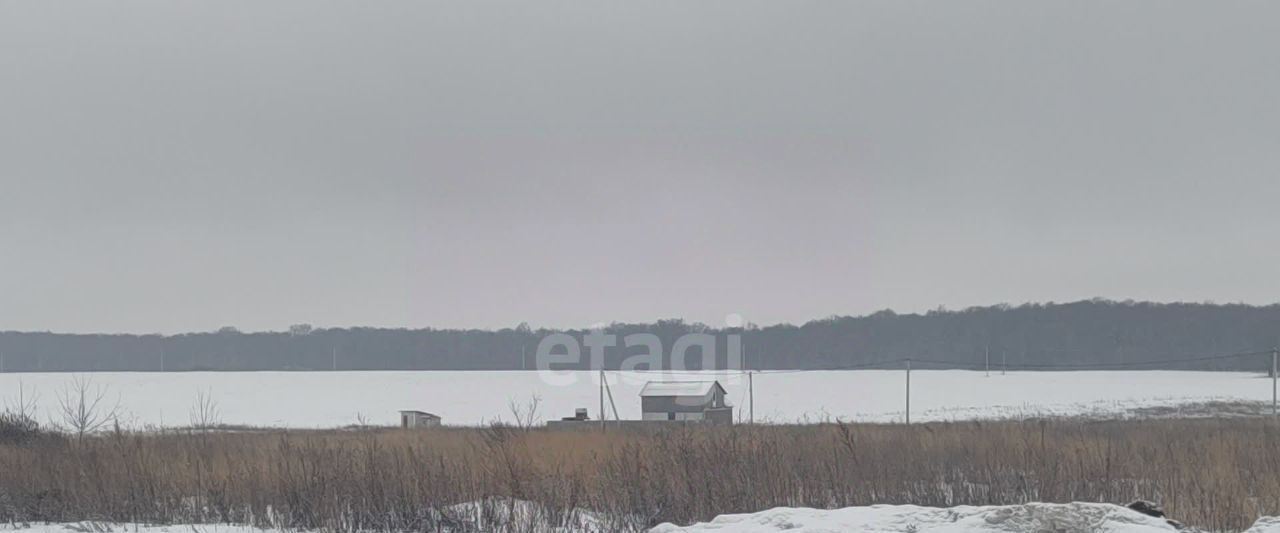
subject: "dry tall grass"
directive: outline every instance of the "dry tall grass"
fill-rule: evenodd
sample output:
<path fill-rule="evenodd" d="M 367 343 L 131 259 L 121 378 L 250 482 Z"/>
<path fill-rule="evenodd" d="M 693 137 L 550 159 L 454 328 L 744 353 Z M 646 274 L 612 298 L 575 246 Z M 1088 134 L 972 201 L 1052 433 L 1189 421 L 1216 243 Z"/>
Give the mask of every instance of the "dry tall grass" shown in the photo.
<path fill-rule="evenodd" d="M 1241 530 L 1262 514 L 1280 514 L 1280 433 L 1273 422 L 1257 419 L 1114 422 L 1063 421 L 931 424 L 908 427 L 869 425 L 766 426 L 684 430 L 655 435 L 492 428 L 403 431 L 113 433 L 77 440 L 42 440 L 36 445 L 0 445 L 0 521 L 238 522 L 280 527 L 399 531 L 463 530 L 478 517 L 501 521 L 510 498 L 537 502 L 538 519 L 568 522 L 577 508 L 611 517 L 604 530 L 637 530 L 663 521 L 686 522 L 783 505 L 823 507 L 893 503 L 939 506 L 1079 501 L 1125 502 L 1142 497 L 1163 503 L 1172 516 L 1203 528 Z M 528 531 L 531 519 L 507 521 L 504 531 Z M 482 506 L 450 507 L 468 501 L 489 501 Z"/>

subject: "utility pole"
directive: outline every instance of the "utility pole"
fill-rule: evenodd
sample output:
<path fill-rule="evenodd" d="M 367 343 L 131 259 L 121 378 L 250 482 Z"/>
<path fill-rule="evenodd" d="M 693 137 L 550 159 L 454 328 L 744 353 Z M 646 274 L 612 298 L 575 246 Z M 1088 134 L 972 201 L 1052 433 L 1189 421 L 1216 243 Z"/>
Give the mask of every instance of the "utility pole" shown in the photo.
<path fill-rule="evenodd" d="M 526 348 L 522 343 L 521 349 L 522 355 L 522 366 L 521 370 L 528 370 Z"/>
<path fill-rule="evenodd" d="M 1280 416 L 1280 410 L 1278 410 L 1278 404 L 1277 400 L 1280 399 L 1277 395 L 1277 360 L 1280 355 L 1280 348 L 1273 348 L 1272 353 L 1272 361 L 1271 374 L 1273 385 L 1273 417 Z"/>
<path fill-rule="evenodd" d="M 749 406 L 749 424 L 754 424 L 754 399 L 753 376 L 754 373 L 746 357 L 745 345 L 742 349 L 743 366 L 747 367 Z"/>
<path fill-rule="evenodd" d="M 911 361 L 908 357 L 906 360 L 906 398 L 905 421 L 906 425 L 910 426 L 910 387 L 911 383 L 910 379 L 911 375 Z"/>
<path fill-rule="evenodd" d="M 605 402 L 604 398 L 605 392 L 604 385 L 605 375 L 602 367 L 599 374 L 600 382 L 600 389 L 599 393 L 600 401 L 599 413 L 601 425 L 601 431 L 605 433 L 606 429 Z"/>
<path fill-rule="evenodd" d="M 165 358 L 166 354 L 164 349 L 162 347 L 160 355 L 160 370 L 162 373 L 165 372 Z"/>
<path fill-rule="evenodd" d="M 990 377 L 990 347 L 987 343 L 985 350 L 985 377 Z"/>
<path fill-rule="evenodd" d="M 1002 367 L 1001 371 L 1001 375 L 1006 375 L 1007 371 L 1007 350 L 1002 348 L 1001 353 L 1002 362 L 1001 363 Z"/>
<path fill-rule="evenodd" d="M 604 382 L 605 386 L 605 390 L 608 396 L 609 403 L 613 413 L 616 421 L 620 422 L 620 416 L 616 408 L 616 404 L 612 395 L 611 388 L 605 380 Z"/>
<path fill-rule="evenodd" d="M 331 370 L 336 371 L 337 369 L 337 351 L 336 346 L 332 346 L 332 363 Z"/>
<path fill-rule="evenodd" d="M 5 356 L 4 352 L 0 349 L 0 373 L 6 372 L 5 371 Z"/>

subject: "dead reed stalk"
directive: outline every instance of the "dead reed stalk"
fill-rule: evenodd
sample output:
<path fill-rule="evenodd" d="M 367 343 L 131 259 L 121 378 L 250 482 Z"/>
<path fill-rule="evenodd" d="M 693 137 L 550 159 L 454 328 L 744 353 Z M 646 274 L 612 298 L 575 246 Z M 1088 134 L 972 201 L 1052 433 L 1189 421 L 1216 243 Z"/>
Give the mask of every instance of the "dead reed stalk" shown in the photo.
<path fill-rule="evenodd" d="M 200 431 L 95 434 L 81 439 L 45 439 L 32 443 L 0 444 L 0 522 L 97 520 L 128 522 L 227 522 L 336 531 L 467 531 L 480 522 L 497 531 L 537 531 L 537 524 L 578 524 L 586 510 L 602 518 L 602 531 L 637 530 L 665 521 L 681 523 L 778 506 L 836 507 L 888 503 L 938 506 L 1080 501 L 1125 502 L 1140 498 L 1162 502 L 1173 517 L 1210 530 L 1241 530 L 1262 514 L 1280 514 L 1280 461 L 1276 424 L 1256 419 L 1111 421 L 1053 421 L 929 424 L 913 426 L 857 425 L 762 426 L 679 430 L 659 434 L 578 432 L 509 427 L 417 431 L 377 430 L 305 432 L 275 431 L 242 432 Z"/>

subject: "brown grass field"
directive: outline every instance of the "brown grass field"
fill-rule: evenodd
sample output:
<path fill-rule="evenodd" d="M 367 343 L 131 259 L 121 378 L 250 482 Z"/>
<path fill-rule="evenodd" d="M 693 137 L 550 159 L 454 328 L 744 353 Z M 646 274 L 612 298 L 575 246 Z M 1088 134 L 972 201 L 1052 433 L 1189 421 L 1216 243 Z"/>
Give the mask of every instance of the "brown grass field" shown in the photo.
<path fill-rule="evenodd" d="M 159 523 L 226 522 L 326 530 L 436 531 L 450 529 L 467 520 L 448 507 L 463 502 L 514 498 L 536 502 L 544 520 L 568 520 L 578 508 L 609 516 L 608 530 L 638 530 L 665 521 L 684 523 L 778 506 L 836 507 L 882 503 L 939 506 L 1081 501 L 1124 503 L 1139 498 L 1161 502 L 1172 517 L 1208 530 L 1246 529 L 1259 515 L 1280 514 L 1280 426 L 1266 418 L 1096 422 L 1064 420 L 921 424 L 913 426 L 873 425 L 747 426 L 679 430 L 660 434 L 529 429 L 506 427 L 412 431 L 377 430 L 107 433 L 78 439 L 52 436 L 21 444 L 0 444 L 0 522 L 92 520 Z M 504 529 L 524 532 L 529 526 L 512 521 Z M 500 513 L 500 505 L 482 507 L 484 513 Z"/>

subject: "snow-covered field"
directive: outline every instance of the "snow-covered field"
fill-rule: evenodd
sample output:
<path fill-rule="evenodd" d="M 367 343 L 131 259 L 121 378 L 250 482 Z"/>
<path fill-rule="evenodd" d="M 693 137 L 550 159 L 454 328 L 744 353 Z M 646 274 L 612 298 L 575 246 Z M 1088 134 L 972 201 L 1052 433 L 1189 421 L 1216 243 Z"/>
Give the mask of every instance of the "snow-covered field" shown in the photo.
<path fill-rule="evenodd" d="M 588 407 L 594 419 L 599 403 L 598 374 L 591 372 L 558 373 L 552 377 L 535 372 L 438 372 L 392 371 L 378 372 L 97 373 L 91 374 L 36 373 L 0 374 L 0 403 L 11 402 L 20 386 L 37 395 L 42 420 L 52 417 L 62 391 L 77 377 L 92 380 L 92 388 L 105 388 L 108 403 L 119 403 L 126 425 L 188 426 L 191 409 L 202 392 L 217 402 L 223 423 L 261 426 L 334 427 L 356 423 L 361 415 L 372 424 L 395 424 L 400 409 L 415 409 L 441 414 L 446 424 L 469 425 L 512 419 L 510 403 L 525 405 L 536 396 L 542 420 L 571 415 L 575 407 Z M 1271 401 L 1271 381 L 1256 373 L 1141 371 L 1017 372 L 1006 375 L 967 371 L 913 371 L 911 404 L 913 421 L 1048 416 L 1125 416 L 1135 409 L 1214 401 Z M 903 370 L 756 373 L 754 380 L 756 421 L 782 422 L 835 420 L 888 422 L 902 420 L 905 395 Z M 747 416 L 747 379 L 739 374 L 662 374 L 608 372 L 612 395 L 622 418 L 640 418 L 638 392 L 647 380 L 720 379 L 740 416 Z"/>
<path fill-rule="evenodd" d="M 827 510 L 800 508 L 777 508 L 750 514 L 723 515 L 709 522 L 682 527 L 666 524 L 653 528 L 650 533 L 829 533 L 839 532 L 862 533 L 1004 533 L 1027 532 L 1082 533 L 1152 533 L 1180 531 L 1163 519 L 1147 516 L 1116 505 L 1092 503 L 1048 504 L 1033 503 L 1024 505 L 939 508 L 885 505 Z M 280 530 L 267 530 L 225 525 L 184 525 L 156 526 L 137 524 L 109 524 L 83 522 L 67 524 L 0 525 L 0 532 L 13 533 L 284 533 Z M 599 529 L 588 520 L 576 527 L 536 527 L 529 531 L 568 533 L 597 533 Z M 1273 518 L 1263 518 L 1244 533 L 1280 533 L 1280 521 Z"/>

